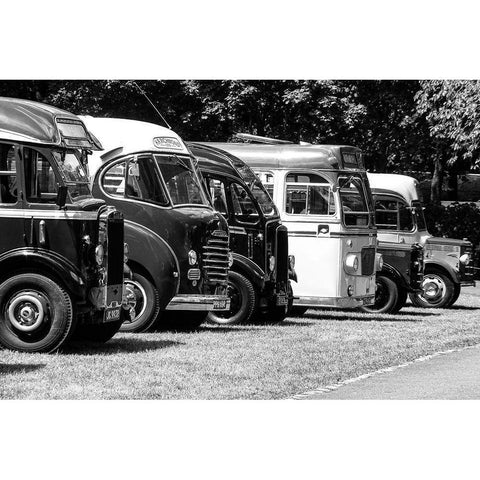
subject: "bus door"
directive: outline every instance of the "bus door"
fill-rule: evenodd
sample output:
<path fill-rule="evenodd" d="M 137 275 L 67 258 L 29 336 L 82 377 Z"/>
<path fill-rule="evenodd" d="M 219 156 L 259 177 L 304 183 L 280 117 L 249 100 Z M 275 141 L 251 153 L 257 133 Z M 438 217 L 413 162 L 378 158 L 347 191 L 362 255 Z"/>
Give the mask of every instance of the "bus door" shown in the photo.
<path fill-rule="evenodd" d="M 214 208 L 228 219 L 231 250 L 248 258 L 258 264 L 264 270 L 264 261 L 258 261 L 264 257 L 263 250 L 263 235 L 259 236 L 260 222 L 260 218 L 256 207 L 250 195 L 244 187 L 239 183 L 232 181 L 227 181 L 212 174 L 205 172 L 202 175 L 205 177 L 212 200 Z"/>
<path fill-rule="evenodd" d="M 289 250 L 295 256 L 298 279 L 298 285 L 295 289 L 295 295 L 302 297 L 324 297 L 333 298 L 339 296 L 339 275 L 341 251 L 339 239 L 332 236 L 332 232 L 339 223 L 337 216 L 337 208 L 331 182 L 325 176 L 318 173 L 297 171 L 286 171 L 285 176 L 283 211 L 282 219 L 289 232 Z"/>

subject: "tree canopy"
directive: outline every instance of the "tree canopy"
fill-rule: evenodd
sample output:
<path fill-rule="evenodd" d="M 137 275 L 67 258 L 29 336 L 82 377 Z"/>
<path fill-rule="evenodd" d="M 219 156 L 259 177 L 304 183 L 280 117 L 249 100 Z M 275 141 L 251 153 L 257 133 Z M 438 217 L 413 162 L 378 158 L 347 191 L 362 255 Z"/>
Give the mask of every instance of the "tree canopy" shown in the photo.
<path fill-rule="evenodd" d="M 162 122 L 155 110 L 141 92 L 142 89 L 177 133 L 188 140 L 229 140 L 237 131 L 315 143 L 351 144 L 363 148 L 368 169 L 380 172 L 430 172 L 434 179 L 432 200 L 438 202 L 442 179 L 446 171 L 460 172 L 479 167 L 480 133 L 480 81 L 393 81 L 371 80 L 361 81 L 311 80 L 205 80 L 160 81 L 106 80 L 0 81 L 0 95 L 31 99 L 45 102 L 78 114 L 131 118 L 158 123 Z"/>

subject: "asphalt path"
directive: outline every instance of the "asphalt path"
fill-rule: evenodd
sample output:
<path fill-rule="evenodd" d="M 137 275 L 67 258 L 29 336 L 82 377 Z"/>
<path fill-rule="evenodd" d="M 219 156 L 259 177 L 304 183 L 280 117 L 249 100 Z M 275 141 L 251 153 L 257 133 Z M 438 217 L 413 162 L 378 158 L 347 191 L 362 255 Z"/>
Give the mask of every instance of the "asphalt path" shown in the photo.
<path fill-rule="evenodd" d="M 369 399 L 407 399 L 411 400 L 428 399 L 480 399 L 480 346 L 472 347 L 431 356 L 400 367 L 393 367 L 363 379 L 355 380 L 350 383 L 343 384 L 327 392 L 312 393 L 304 398 L 310 400 Z M 480 287 L 465 288 L 465 294 L 480 295 Z"/>

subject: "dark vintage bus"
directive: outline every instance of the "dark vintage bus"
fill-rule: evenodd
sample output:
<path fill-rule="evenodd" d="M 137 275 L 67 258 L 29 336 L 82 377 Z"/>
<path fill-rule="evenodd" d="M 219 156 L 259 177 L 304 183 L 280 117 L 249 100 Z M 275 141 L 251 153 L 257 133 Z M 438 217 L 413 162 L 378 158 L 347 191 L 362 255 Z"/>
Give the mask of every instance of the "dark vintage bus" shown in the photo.
<path fill-rule="evenodd" d="M 135 317 L 125 322 L 121 330 L 138 332 L 153 328 L 192 329 L 202 324 L 210 311 L 219 312 L 230 310 L 230 302 L 227 292 L 227 283 L 229 259 L 229 236 L 227 221 L 213 209 L 202 186 L 194 159 L 180 137 L 169 129 L 149 123 L 125 119 L 81 117 L 89 129 L 104 144 L 105 154 L 96 153 L 90 158 L 89 169 L 94 195 L 121 210 L 125 217 L 125 236 L 129 246 L 129 264 L 134 275 L 129 284 L 134 289 L 137 300 Z"/>
<path fill-rule="evenodd" d="M 107 207 L 103 201 L 93 198 L 82 162 L 91 150 L 100 150 L 101 146 L 90 134 L 81 120 L 68 112 L 36 102 L 9 98 L 0 98 L 0 223 L 2 231 L 0 242 L 0 344 L 6 348 L 28 352 L 51 352 L 57 349 L 74 334 L 90 340 L 106 341 L 117 332 L 125 317 L 123 284 L 124 270 L 124 226 L 122 213 L 112 207 Z"/>
<path fill-rule="evenodd" d="M 219 323 L 231 324 L 249 321 L 254 318 L 275 321 L 283 320 L 293 299 L 289 276 L 295 278 L 292 259 L 288 254 L 288 231 L 281 223 L 279 212 L 259 179 L 243 161 L 225 151 L 198 143 L 188 143 L 189 148 L 196 158 L 214 207 L 219 212 L 228 220 L 230 234 L 230 243 L 233 259 L 229 274 L 229 293 L 231 300 L 230 312 L 210 312 L 210 318 Z"/>
<path fill-rule="evenodd" d="M 375 201 L 376 219 L 379 239 L 399 245 L 409 245 L 417 243 L 424 247 L 425 266 L 424 277 L 419 291 L 410 293 L 410 298 L 413 304 L 420 307 L 438 308 L 451 306 L 455 303 L 459 296 L 462 286 L 474 286 L 473 249 L 472 243 L 466 240 L 434 237 L 428 232 L 423 211 L 422 201 L 417 182 L 414 178 L 402 175 L 369 173 L 368 175 Z"/>
<path fill-rule="evenodd" d="M 290 253 L 295 256 L 295 268 L 299 281 L 293 286 L 295 312 L 300 315 L 310 307 L 325 307 L 355 308 L 375 303 L 375 271 L 380 268 L 381 258 L 376 253 L 377 240 L 372 199 L 363 163 L 362 152 L 356 147 L 333 145 L 302 145 L 260 137 L 248 136 L 249 143 L 208 143 L 238 157 L 248 164 L 261 179 L 280 211 L 281 220 L 288 230 Z"/>

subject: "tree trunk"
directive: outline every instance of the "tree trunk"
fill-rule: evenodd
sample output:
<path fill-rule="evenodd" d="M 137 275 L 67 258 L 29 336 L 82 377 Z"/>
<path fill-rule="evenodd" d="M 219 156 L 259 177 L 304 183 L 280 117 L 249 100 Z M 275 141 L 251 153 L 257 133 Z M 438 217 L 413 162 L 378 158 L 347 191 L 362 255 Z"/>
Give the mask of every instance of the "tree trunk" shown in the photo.
<path fill-rule="evenodd" d="M 441 201 L 441 194 L 443 178 L 443 160 L 442 155 L 436 155 L 434 162 L 434 171 L 431 183 L 431 195 L 430 202 L 434 204 L 439 205 Z"/>

